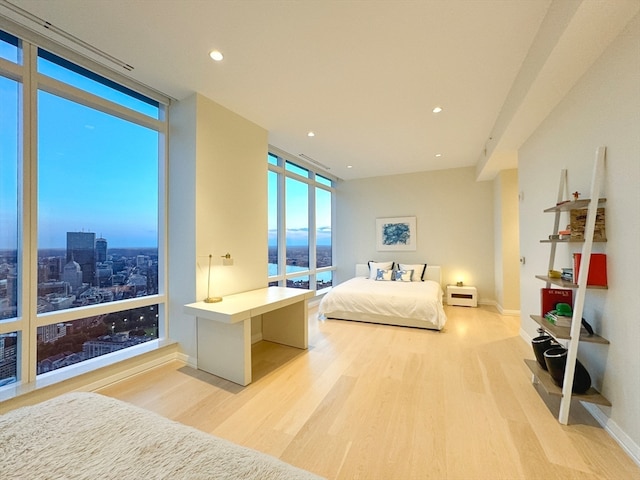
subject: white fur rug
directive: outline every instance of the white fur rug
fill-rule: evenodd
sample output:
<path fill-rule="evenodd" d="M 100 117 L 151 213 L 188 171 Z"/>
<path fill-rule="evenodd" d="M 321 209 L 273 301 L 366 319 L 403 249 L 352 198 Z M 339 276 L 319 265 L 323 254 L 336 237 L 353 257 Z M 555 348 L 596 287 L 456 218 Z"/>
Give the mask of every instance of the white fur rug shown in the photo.
<path fill-rule="evenodd" d="M 170 420 L 153 413 L 112 398 L 92 393 L 70 393 L 33 406 L 21 408 L 0 416 L 0 477 L 5 478 L 30 480 L 41 479 L 129 479 L 144 480 L 167 479 L 278 479 L 319 479 L 319 477 L 285 463 L 273 457 L 232 443 Z"/>

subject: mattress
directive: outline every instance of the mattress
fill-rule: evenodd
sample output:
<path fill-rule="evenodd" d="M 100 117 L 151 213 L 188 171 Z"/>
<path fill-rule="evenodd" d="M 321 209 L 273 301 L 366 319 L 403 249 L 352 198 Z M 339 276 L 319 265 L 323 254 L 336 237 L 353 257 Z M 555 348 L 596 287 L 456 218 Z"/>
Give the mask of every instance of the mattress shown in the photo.
<path fill-rule="evenodd" d="M 443 291 L 439 283 L 434 281 L 412 282 L 377 281 L 364 277 L 355 277 L 334 287 L 324 296 L 319 305 L 319 315 L 324 318 L 334 318 L 440 330 L 445 326 L 446 317 L 442 303 Z"/>

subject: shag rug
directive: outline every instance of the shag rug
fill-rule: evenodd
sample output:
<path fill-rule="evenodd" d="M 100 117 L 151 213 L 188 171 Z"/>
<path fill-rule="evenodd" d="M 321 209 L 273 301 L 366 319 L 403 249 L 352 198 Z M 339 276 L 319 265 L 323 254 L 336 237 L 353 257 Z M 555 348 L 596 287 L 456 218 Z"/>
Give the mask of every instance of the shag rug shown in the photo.
<path fill-rule="evenodd" d="M 36 405 L 20 408 L 0 416 L 0 478 L 33 480 L 38 479 L 129 479 L 144 480 L 167 479 L 229 479 L 282 480 L 297 479 L 316 480 L 320 477 L 285 463 L 274 457 L 241 446 L 167 419 L 156 414 L 112 398 L 93 393 L 68 393 Z"/>

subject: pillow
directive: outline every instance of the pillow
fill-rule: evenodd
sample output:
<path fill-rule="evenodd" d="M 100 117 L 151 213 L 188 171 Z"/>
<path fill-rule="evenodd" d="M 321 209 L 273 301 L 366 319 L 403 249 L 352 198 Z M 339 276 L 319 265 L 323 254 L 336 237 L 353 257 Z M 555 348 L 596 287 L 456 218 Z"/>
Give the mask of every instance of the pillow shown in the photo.
<path fill-rule="evenodd" d="M 378 281 L 392 281 L 393 279 L 393 274 L 394 270 L 390 269 L 377 269 L 375 280 Z"/>
<path fill-rule="evenodd" d="M 395 275 L 394 280 L 396 281 L 407 282 L 411 282 L 414 271 L 412 270 L 395 270 Z"/>
<path fill-rule="evenodd" d="M 387 262 L 380 262 L 368 261 L 369 269 L 369 279 L 375 280 L 377 275 L 377 269 L 386 270 L 393 270 L 394 266 L 394 262 L 391 261 Z"/>
<path fill-rule="evenodd" d="M 402 264 L 398 264 L 400 270 L 413 270 L 414 272 L 412 277 L 412 281 L 423 281 L 424 274 L 426 270 L 427 264 Z"/>

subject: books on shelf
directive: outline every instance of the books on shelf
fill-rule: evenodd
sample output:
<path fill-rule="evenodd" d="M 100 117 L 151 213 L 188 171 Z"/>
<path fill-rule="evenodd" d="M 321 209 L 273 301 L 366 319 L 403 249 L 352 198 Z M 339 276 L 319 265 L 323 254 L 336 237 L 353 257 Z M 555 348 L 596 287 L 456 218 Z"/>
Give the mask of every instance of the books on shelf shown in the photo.
<path fill-rule="evenodd" d="M 574 209 L 570 210 L 570 239 L 576 241 L 581 241 L 585 239 L 584 237 L 586 225 L 586 221 L 588 210 L 586 209 Z M 605 209 L 601 207 L 597 209 L 594 229 L 593 240 L 596 241 L 606 241 L 605 218 Z"/>
<path fill-rule="evenodd" d="M 561 275 L 561 279 L 573 283 L 574 279 L 573 272 L 573 268 L 562 268 Z"/>
<path fill-rule="evenodd" d="M 587 286 L 607 286 L 607 277 L 606 254 L 592 253 L 590 257 L 590 263 L 587 278 Z M 574 253 L 574 277 L 577 283 L 579 278 L 580 266 L 582 257 L 582 253 Z"/>
<path fill-rule="evenodd" d="M 559 327 L 567 327 L 567 328 L 571 326 L 572 317 L 564 316 L 555 314 L 551 312 L 547 312 L 544 316 L 549 322 Z"/>
<path fill-rule="evenodd" d="M 559 303 L 566 303 L 573 306 L 573 291 L 569 289 L 549 288 L 541 288 L 541 316 L 545 316 L 546 313 L 556 309 L 556 305 Z"/>

